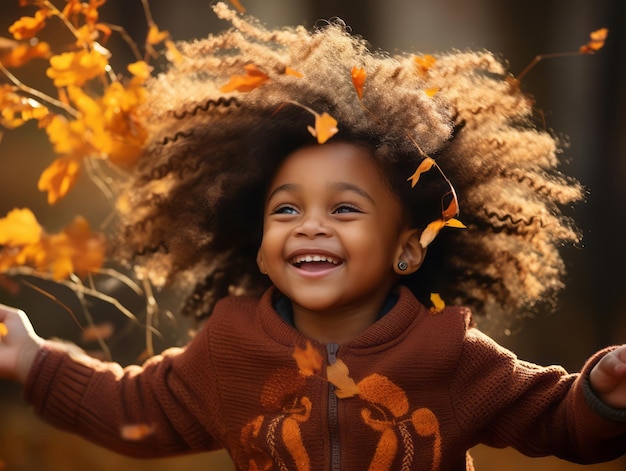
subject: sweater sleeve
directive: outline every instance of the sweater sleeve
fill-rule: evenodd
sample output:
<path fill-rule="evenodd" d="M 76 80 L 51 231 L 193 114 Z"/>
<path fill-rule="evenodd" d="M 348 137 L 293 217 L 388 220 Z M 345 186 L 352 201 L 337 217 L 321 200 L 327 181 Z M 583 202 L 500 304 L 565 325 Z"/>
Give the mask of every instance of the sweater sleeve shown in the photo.
<path fill-rule="evenodd" d="M 578 374 L 570 374 L 559 366 L 542 367 L 519 359 L 512 353 L 474 329 L 470 329 L 466 338 L 459 362 L 457 375 L 451 387 L 459 423 L 463 428 L 474 428 L 482 443 L 497 447 L 512 446 L 528 456 L 554 455 L 567 460 L 580 463 L 591 463 L 615 459 L 626 452 L 626 422 L 615 420 L 614 409 L 608 414 L 599 414 L 598 405 L 590 403 L 585 383 L 593 366 L 607 350 L 594 355 Z"/>
<path fill-rule="evenodd" d="M 207 346 L 199 334 L 186 349 L 171 349 L 150 359 L 142 366 L 133 365 L 123 368 L 115 363 L 103 362 L 90 358 L 77 347 L 49 341 L 41 348 L 29 373 L 24 390 L 25 399 L 32 404 L 37 414 L 54 426 L 73 433 L 119 453 L 140 458 L 152 458 L 217 448 L 217 443 L 210 432 L 216 422 L 209 412 L 208 402 L 210 398 L 202 388 L 207 388 L 206 372 L 198 366 Z"/>

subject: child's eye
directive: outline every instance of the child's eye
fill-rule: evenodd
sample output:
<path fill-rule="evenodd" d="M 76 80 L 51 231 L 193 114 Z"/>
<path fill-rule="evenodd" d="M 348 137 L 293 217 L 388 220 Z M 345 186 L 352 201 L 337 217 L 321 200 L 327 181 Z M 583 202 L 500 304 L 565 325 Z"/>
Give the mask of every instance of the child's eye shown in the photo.
<path fill-rule="evenodd" d="M 354 205 L 346 203 L 343 203 L 338 205 L 333 209 L 333 213 L 337 214 L 354 213 L 358 213 L 362 212 L 359 208 Z"/>
<path fill-rule="evenodd" d="M 275 208 L 272 210 L 272 214 L 285 214 L 290 215 L 297 214 L 298 212 L 296 208 L 294 206 L 285 204 L 284 205 L 280 205 Z"/>

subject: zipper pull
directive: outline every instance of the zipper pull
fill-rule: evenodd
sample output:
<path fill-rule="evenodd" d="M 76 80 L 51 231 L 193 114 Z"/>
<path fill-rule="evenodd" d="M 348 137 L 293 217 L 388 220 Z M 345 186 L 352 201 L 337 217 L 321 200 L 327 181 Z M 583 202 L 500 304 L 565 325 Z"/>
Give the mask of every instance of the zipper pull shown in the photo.
<path fill-rule="evenodd" d="M 337 353 L 339 348 L 339 344 L 332 342 L 327 344 L 326 343 L 326 347 L 328 364 L 331 365 L 335 364 L 337 359 Z"/>

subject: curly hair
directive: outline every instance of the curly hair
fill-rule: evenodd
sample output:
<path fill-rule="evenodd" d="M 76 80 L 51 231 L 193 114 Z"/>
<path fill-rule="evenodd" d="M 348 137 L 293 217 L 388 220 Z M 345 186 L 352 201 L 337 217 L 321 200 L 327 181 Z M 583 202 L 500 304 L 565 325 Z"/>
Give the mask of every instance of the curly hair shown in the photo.
<path fill-rule="evenodd" d="M 441 217 L 442 195 L 451 189 L 443 179 L 426 173 L 413 189 L 407 180 L 426 156 L 434 158 L 453 185 L 466 229 L 444 229 L 435 239 L 419 272 L 402 280 L 421 298 L 437 291 L 448 304 L 466 304 L 479 316 L 509 316 L 556 300 L 566 269 L 558 248 L 579 241 L 579 232 L 561 208 L 582 198 L 581 184 L 558 171 L 562 142 L 534 124 L 532 101 L 514 85 L 504 63 L 488 51 L 452 51 L 439 55 L 426 67 L 417 55 L 372 52 L 364 39 L 351 35 L 341 21 L 329 22 L 309 32 L 302 27 L 268 30 L 253 18 L 241 17 L 221 3 L 214 7 L 216 14 L 233 26 L 220 34 L 178 45 L 184 59 L 150 81 L 144 118 L 150 137 L 130 188 L 121 201 L 123 229 L 119 255 L 128 260 L 141 261 L 156 284 L 176 282 L 187 289 L 183 311 L 200 318 L 209 314 L 216 300 L 232 292 L 259 295 L 270 283 L 258 273 L 255 257 L 262 235 L 262 211 L 266 187 L 279 163 L 295 149 L 316 143 L 306 128 L 313 124 L 313 116 L 304 106 L 318 113 L 327 112 L 338 121 L 338 134 L 334 137 L 368 147 L 419 228 Z M 248 92 L 224 92 L 219 89 L 251 63 L 268 76 L 266 82 Z M 368 73 L 360 101 L 350 75 L 355 65 Z"/>

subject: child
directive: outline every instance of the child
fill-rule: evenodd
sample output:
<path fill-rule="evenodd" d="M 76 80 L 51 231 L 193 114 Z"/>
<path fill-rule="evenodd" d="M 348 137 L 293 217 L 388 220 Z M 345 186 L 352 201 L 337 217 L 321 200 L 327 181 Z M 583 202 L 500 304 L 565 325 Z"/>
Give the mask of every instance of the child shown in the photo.
<path fill-rule="evenodd" d="M 67 346 L 37 337 L 23 312 L 2 306 L 0 316 L 8 331 L 0 343 L 0 374 L 25 383 L 25 397 L 45 420 L 119 452 L 138 457 L 154 457 L 226 448 L 238 469 L 265 470 L 372 469 L 473 470 L 467 450 L 479 443 L 499 447 L 512 446 L 533 457 L 551 454 L 580 463 L 619 458 L 626 450 L 626 346 L 610 347 L 592 356 L 579 374 L 523 362 L 474 328 L 470 307 L 475 317 L 511 315 L 555 299 L 564 270 L 557 246 L 579 240 L 574 225 L 560 213 L 559 206 L 582 198 L 579 184 L 557 173 L 558 141 L 531 125 L 531 104 L 490 53 L 456 52 L 434 58 L 372 54 L 338 22 L 310 34 L 302 29 L 268 31 L 217 4 L 216 12 L 235 26 L 225 33 L 183 46 L 184 61 L 150 83 L 145 121 L 151 135 L 131 189 L 119 206 L 123 225 L 119 257 L 146 265 L 154 282 L 194 283 L 183 310 L 200 318 L 211 314 L 196 337 L 184 349 L 170 349 L 138 366 L 122 367 L 92 359 Z M 438 293 L 448 306 L 424 307 L 432 293 Z"/>

